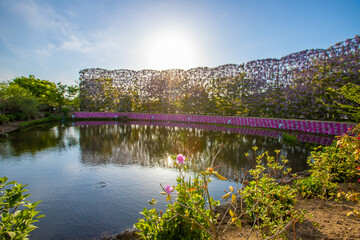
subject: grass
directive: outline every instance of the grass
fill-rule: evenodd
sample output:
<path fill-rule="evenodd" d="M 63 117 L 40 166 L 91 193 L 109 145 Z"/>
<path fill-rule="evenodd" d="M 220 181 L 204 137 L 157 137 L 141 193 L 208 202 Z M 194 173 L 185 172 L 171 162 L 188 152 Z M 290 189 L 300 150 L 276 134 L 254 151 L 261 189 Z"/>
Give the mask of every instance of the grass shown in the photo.
<path fill-rule="evenodd" d="M 51 116 L 41 119 L 34 120 L 21 123 L 20 123 L 19 127 L 21 128 L 25 128 L 28 127 L 45 123 L 53 122 L 62 121 L 64 118 L 65 117 L 52 115 Z M 65 119 L 70 119 L 67 117 L 66 116 Z"/>

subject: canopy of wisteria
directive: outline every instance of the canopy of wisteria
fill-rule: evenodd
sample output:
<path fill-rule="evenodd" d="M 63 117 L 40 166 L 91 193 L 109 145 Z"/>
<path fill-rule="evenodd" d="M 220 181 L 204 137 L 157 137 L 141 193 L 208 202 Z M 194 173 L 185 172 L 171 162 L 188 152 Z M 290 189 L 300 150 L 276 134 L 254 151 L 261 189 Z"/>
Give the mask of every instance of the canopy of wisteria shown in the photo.
<path fill-rule="evenodd" d="M 202 67 L 186 70 L 177 69 L 160 71 L 154 70 L 143 70 L 139 71 L 127 70 L 108 70 L 96 68 L 80 70 L 81 109 L 88 111 L 115 111 L 161 113 L 178 113 L 201 114 L 232 115 L 263 117 L 299 118 L 316 119 L 332 119 L 337 120 L 342 118 L 359 121 L 360 117 L 360 101 L 356 97 L 360 89 L 360 81 L 359 77 L 360 65 L 359 49 L 360 39 L 358 35 L 353 38 L 336 44 L 326 49 L 310 49 L 288 55 L 279 59 L 266 59 L 253 61 L 238 65 L 234 64 L 228 64 L 213 68 Z"/>

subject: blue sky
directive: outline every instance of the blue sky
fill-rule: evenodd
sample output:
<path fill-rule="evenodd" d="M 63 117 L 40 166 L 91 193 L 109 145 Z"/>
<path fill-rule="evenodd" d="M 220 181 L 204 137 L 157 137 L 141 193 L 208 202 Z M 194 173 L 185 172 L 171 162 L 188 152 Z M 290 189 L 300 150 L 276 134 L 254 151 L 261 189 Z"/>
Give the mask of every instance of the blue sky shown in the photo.
<path fill-rule="evenodd" d="M 279 58 L 291 53 L 311 48 L 326 48 L 338 42 L 351 38 L 360 33 L 360 0 L 340 0 L 336 1 L 326 0 L 246 0 L 221 0 L 77 0 L 0 0 L 0 81 L 10 80 L 18 76 L 34 75 L 38 78 L 66 84 L 74 84 L 78 79 L 80 70 L 85 68 L 128 69 L 138 70 L 147 69 L 189 68 L 203 66 L 213 67 L 224 64 L 233 63 L 238 64 L 252 60 L 267 58 Z"/>

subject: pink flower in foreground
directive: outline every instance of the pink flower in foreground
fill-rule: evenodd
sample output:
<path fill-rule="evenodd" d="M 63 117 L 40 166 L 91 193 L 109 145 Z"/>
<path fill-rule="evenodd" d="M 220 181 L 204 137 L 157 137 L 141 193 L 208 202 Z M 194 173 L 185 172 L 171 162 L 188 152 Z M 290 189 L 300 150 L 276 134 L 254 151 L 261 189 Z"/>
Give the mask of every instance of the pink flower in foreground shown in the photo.
<path fill-rule="evenodd" d="M 181 155 L 183 154 L 178 154 L 180 155 L 177 155 L 177 163 L 179 164 L 183 164 L 185 160 L 185 156 Z"/>
<path fill-rule="evenodd" d="M 166 185 L 164 188 L 165 192 L 168 194 L 172 194 L 172 191 L 174 191 L 174 188 L 169 186 L 170 185 Z"/>

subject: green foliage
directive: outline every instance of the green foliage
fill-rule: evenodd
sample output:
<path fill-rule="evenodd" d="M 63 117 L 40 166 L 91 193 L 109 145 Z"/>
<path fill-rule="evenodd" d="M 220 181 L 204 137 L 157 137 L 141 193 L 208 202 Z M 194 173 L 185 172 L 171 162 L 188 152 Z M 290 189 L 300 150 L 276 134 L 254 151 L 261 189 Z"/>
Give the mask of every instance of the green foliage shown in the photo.
<path fill-rule="evenodd" d="M 25 200 L 31 194 L 24 194 L 27 190 L 25 189 L 26 185 L 19 184 L 14 181 L 8 182 L 8 177 L 2 177 L 0 180 L 0 219 L 1 217 L 0 226 L 0 238 L 5 240 L 12 239 L 28 239 L 30 232 L 37 228 L 37 227 L 32 224 L 38 221 L 39 218 L 44 217 L 43 215 L 38 215 L 40 211 L 36 211 L 36 207 L 41 202 L 31 203 Z"/>
<path fill-rule="evenodd" d="M 89 118 L 75 118 L 75 120 L 83 121 L 87 120 L 85 121 L 111 121 L 126 122 L 128 120 L 128 116 L 125 115 L 121 115 L 116 118 L 109 118 L 111 117 L 105 118 L 99 118 L 95 117 Z"/>
<path fill-rule="evenodd" d="M 17 112 L 12 114 L 13 115 L 15 120 L 18 121 L 25 120 L 26 118 L 25 114 Z"/>
<path fill-rule="evenodd" d="M 313 151 L 309 160 L 309 164 L 311 167 L 311 171 L 314 176 L 319 175 L 318 177 L 323 177 L 327 173 L 330 175 L 326 177 L 329 181 L 344 182 L 351 182 L 355 179 L 357 171 L 356 168 L 358 165 L 355 160 L 353 153 L 350 149 L 345 146 L 337 146 L 335 142 L 331 146 L 319 147 L 317 151 Z"/>
<path fill-rule="evenodd" d="M 332 103 L 328 104 L 323 103 L 328 106 L 334 109 L 339 113 L 349 115 L 354 122 L 360 122 L 360 85 L 356 85 L 355 83 L 350 82 L 344 85 L 339 88 L 327 87 L 328 95 L 331 96 Z M 354 80 L 357 78 L 353 76 Z M 344 102 L 344 99 L 348 101 Z"/>
<path fill-rule="evenodd" d="M 65 118 L 61 116 L 50 115 L 49 117 L 41 119 L 31 121 L 20 123 L 20 128 L 24 128 L 40 124 L 51 122 L 61 121 Z"/>
<path fill-rule="evenodd" d="M 29 78 L 25 77 L 18 77 L 13 80 L 9 85 L 17 85 L 29 91 L 36 99 L 40 103 L 41 109 L 45 110 L 50 109 L 55 107 L 61 110 L 63 106 L 75 107 L 73 108 L 78 109 L 78 99 L 79 87 L 75 85 L 68 86 L 60 83 L 60 82 L 56 84 L 47 80 L 36 79 L 34 75 L 30 75 Z"/>
<path fill-rule="evenodd" d="M 338 187 L 336 182 L 352 182 L 355 180 L 359 179 L 360 174 L 357 168 L 360 162 L 360 124 L 348 132 L 348 134 L 338 137 L 338 141 L 334 141 L 331 146 L 319 147 L 312 151 L 308 161 L 311 168 L 311 176 L 303 179 L 299 179 L 295 181 L 295 186 L 303 197 L 329 198 L 335 195 L 335 191 Z"/>
<path fill-rule="evenodd" d="M 304 218 L 304 214 L 302 212 L 295 209 L 297 191 L 288 185 L 282 185 L 278 183 L 279 178 L 287 176 L 292 169 L 285 169 L 285 164 L 289 161 L 282 157 L 280 161 L 278 156 L 279 152 L 277 150 L 277 158 L 269 155 L 268 152 L 256 156 L 256 168 L 249 171 L 253 180 L 249 182 L 242 193 L 242 197 L 243 197 L 251 217 L 253 217 L 257 227 L 261 233 L 262 237 L 266 238 L 274 235 L 280 231 L 280 229 L 286 229 L 291 224 L 295 224 L 295 222 L 300 221 Z M 280 236 L 281 237 L 286 237 L 284 232 L 278 236 Z"/>
<path fill-rule="evenodd" d="M 33 96 L 31 92 L 17 84 L 2 84 L 0 90 L 0 102 L 2 102 L 3 113 L 4 112 L 8 114 L 14 114 L 19 113 L 23 114 L 26 118 L 35 117 L 37 113 L 37 109 L 38 105 L 37 99 Z"/>
<path fill-rule="evenodd" d="M 79 111 L 80 109 L 80 99 L 78 95 L 74 97 L 70 99 L 69 98 L 66 105 L 71 108 L 72 108 L 73 111 Z"/>
<path fill-rule="evenodd" d="M 358 176 L 357 166 L 359 165 L 359 156 L 360 142 L 358 137 L 360 126 L 359 124 L 354 131 L 357 136 L 350 136 L 347 134 L 341 136 L 339 140 L 334 142 L 331 146 L 320 147 L 316 149 L 316 151 L 311 152 L 311 155 L 308 161 L 311 168 L 311 172 L 313 176 L 324 177 L 324 174 L 329 174 L 328 181 L 345 182 L 351 182 L 355 180 Z"/>
<path fill-rule="evenodd" d="M 4 123 L 6 123 L 10 121 L 9 117 L 5 115 L 0 115 L 0 125 Z"/>
<path fill-rule="evenodd" d="M 299 194 L 304 198 L 317 198 L 328 199 L 328 198 L 333 196 L 337 188 L 337 184 L 330 181 L 329 182 L 328 176 L 324 175 L 320 176 L 321 175 L 314 176 L 316 175 L 311 175 L 311 176 L 304 178 L 298 179 L 294 182 L 294 186 L 298 191 Z"/>
<path fill-rule="evenodd" d="M 205 209 L 205 204 L 206 202 L 203 196 L 204 190 L 199 191 L 197 187 L 201 184 L 201 182 L 198 177 L 186 183 L 179 177 L 177 180 L 178 184 L 176 188 L 178 195 L 174 203 L 168 205 L 164 214 L 160 211 L 158 212 L 155 207 L 149 210 L 145 208 L 141 213 L 144 217 L 143 219 L 139 219 L 139 222 L 134 225 L 141 232 L 137 233 L 144 239 L 157 239 L 161 240 L 174 239 L 211 239 L 208 233 L 198 226 L 199 223 L 204 228 L 208 228 L 209 224 L 203 216 L 197 212 L 196 208 L 199 208 L 206 217 L 210 218 L 211 214 L 209 209 Z M 213 205 L 218 205 L 219 203 L 211 199 Z M 155 201 L 153 199 L 150 204 L 155 205 Z M 196 190 L 188 192 L 188 189 L 196 189 Z M 198 224 L 194 223 L 195 220 Z"/>
<path fill-rule="evenodd" d="M 39 102 L 41 104 L 43 104 L 51 106 L 56 106 L 57 101 L 60 96 L 59 90 L 58 89 L 55 83 L 45 80 L 36 79 L 35 76 L 31 75 L 30 74 L 29 78 L 25 77 L 24 76 L 15 78 L 10 84 L 11 85 L 17 85 L 23 88 L 28 90 Z"/>
<path fill-rule="evenodd" d="M 70 108 L 63 107 L 62 110 L 62 111 L 65 116 L 69 116 L 68 115 L 70 111 Z"/>
<path fill-rule="evenodd" d="M 6 115 L 11 123 L 12 122 L 15 120 L 15 117 L 16 119 L 15 115 L 11 114 L 8 114 Z"/>
<path fill-rule="evenodd" d="M 36 99 L 32 98 L 29 98 L 25 99 L 21 99 L 19 102 L 19 106 L 21 114 L 22 113 L 28 118 L 33 118 L 37 116 L 38 110 L 37 106 L 38 104 Z"/>

